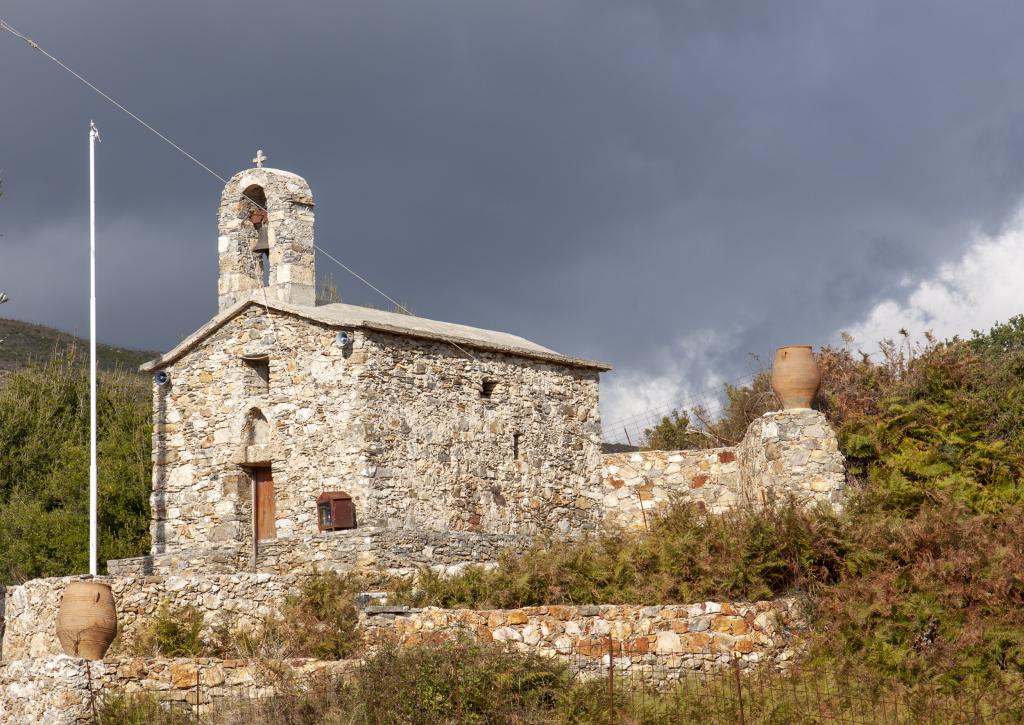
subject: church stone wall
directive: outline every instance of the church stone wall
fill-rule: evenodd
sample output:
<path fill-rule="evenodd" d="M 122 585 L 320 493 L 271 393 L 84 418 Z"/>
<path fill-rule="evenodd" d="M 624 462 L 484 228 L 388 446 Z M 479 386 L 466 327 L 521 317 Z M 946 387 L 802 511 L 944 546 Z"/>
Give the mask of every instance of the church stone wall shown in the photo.
<path fill-rule="evenodd" d="M 597 528 L 600 500 L 600 427 L 597 372 L 474 350 L 472 356 L 445 342 L 430 343 L 383 333 L 368 334 L 366 365 L 360 379 L 362 409 L 357 413 L 366 441 L 368 485 L 373 491 L 373 517 L 379 524 L 394 528 L 493 532 L 507 534 L 573 536 Z"/>
<path fill-rule="evenodd" d="M 334 344 L 336 329 L 275 312 L 271 326 L 263 309 L 250 307 L 207 338 L 204 343 L 164 369 L 170 374 L 170 384 L 156 387 L 154 402 L 154 463 L 152 540 L 154 553 L 195 546 L 251 541 L 252 517 L 250 465 L 271 464 L 276 492 L 276 529 L 278 537 L 317 532 L 315 500 L 322 491 L 342 489 L 352 494 L 358 511 L 366 509 L 365 490 L 352 484 L 360 479 L 361 435 L 353 420 L 358 405 L 356 383 L 360 367 L 355 361 L 364 343 L 357 334 L 352 349 L 342 350 Z M 268 355 L 270 383 L 265 386 L 243 356 Z M 258 410 L 267 423 L 259 422 L 252 411 Z"/>
<path fill-rule="evenodd" d="M 354 530 L 336 531 L 294 536 L 260 543 L 255 566 L 252 566 L 252 547 L 238 543 L 180 549 L 156 555 L 108 561 L 108 571 L 114 576 L 141 576 L 156 575 L 201 576 L 253 570 L 273 574 L 309 573 L 313 571 L 356 572 L 371 575 L 409 575 L 424 567 L 445 575 L 455 574 L 469 564 L 492 565 L 506 551 L 523 552 L 529 547 L 533 539 L 522 535 L 451 531 L 392 529 L 377 527 L 361 527 Z"/>
<path fill-rule="evenodd" d="M 218 214 L 218 249 L 219 267 L 218 290 L 219 306 L 222 310 L 247 297 L 259 298 L 265 293 L 270 299 L 312 306 L 315 300 L 314 243 L 314 220 L 312 195 L 306 180 L 289 172 L 266 168 L 253 168 L 238 173 L 225 185 Z M 255 250 L 260 233 L 252 220 L 254 212 L 258 214 L 266 213 L 265 221 L 260 222 L 269 247 L 266 261 Z M 265 198 L 263 210 L 244 195 L 247 190 L 257 186 Z M 268 284 L 264 289 L 262 268 L 269 263 Z"/>
<path fill-rule="evenodd" d="M 316 535 L 315 501 L 322 491 L 343 490 L 353 496 L 358 526 L 407 531 L 454 531 L 516 535 L 551 534 L 571 536 L 596 528 L 601 495 L 597 372 L 479 351 L 469 356 L 452 345 L 363 330 L 347 330 L 354 342 L 342 349 L 335 342 L 337 328 L 272 311 L 272 326 L 263 307 L 249 307 L 167 368 L 171 383 L 156 387 L 154 419 L 153 554 L 238 542 L 251 547 L 252 518 L 250 466 L 270 464 L 274 476 L 277 539 Z M 263 383 L 245 358 L 268 357 L 269 384 Z"/>

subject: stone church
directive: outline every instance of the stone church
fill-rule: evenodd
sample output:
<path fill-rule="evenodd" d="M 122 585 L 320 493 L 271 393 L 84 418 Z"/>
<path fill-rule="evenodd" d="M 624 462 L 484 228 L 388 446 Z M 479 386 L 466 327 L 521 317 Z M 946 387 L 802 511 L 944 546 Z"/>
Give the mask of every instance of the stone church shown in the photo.
<path fill-rule="evenodd" d="M 601 490 L 599 375 L 611 366 L 561 354 L 514 335 L 347 304 L 315 304 L 314 199 L 304 178 L 260 165 L 235 174 L 224 188 L 218 213 L 219 309 L 214 318 L 166 354 L 141 367 L 154 375 L 152 557 L 111 563 L 111 571 L 292 570 L 312 562 L 339 569 L 375 564 L 391 567 L 492 560 L 500 549 L 521 547 L 540 534 L 574 538 L 599 526 Z"/>

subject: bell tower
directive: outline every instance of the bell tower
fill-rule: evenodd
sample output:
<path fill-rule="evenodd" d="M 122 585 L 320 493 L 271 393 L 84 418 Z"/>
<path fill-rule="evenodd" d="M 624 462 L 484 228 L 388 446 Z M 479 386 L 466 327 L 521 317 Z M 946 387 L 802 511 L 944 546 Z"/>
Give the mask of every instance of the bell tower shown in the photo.
<path fill-rule="evenodd" d="M 254 160 L 256 167 L 238 173 L 228 181 L 222 194 L 218 215 L 218 245 L 219 265 L 218 294 L 219 310 L 223 310 L 241 300 L 253 297 L 262 298 L 264 288 L 268 299 L 298 305 L 315 305 L 314 230 L 313 198 L 307 182 L 295 174 L 261 166 L 266 159 L 261 149 Z"/>

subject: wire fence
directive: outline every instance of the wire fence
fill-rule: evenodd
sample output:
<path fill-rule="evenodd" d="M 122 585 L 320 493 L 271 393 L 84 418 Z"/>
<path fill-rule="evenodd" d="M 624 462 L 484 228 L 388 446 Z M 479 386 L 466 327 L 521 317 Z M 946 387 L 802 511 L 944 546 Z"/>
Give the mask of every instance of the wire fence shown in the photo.
<path fill-rule="evenodd" d="M 591 639 L 584 651 L 560 659 L 568 668 L 533 673 L 533 677 L 510 671 L 493 692 L 481 693 L 480 658 L 456 645 L 426 668 L 413 666 L 376 684 L 382 671 L 359 661 L 341 679 L 315 678 L 296 683 L 227 690 L 208 687 L 200 664 L 190 690 L 159 695 L 164 700 L 150 710 L 121 710 L 114 718 L 93 716 L 96 723 L 145 722 L 149 725 L 257 725 L 261 723 L 408 723 L 412 725 L 493 722 L 522 723 L 707 723 L 713 725 L 762 725 L 788 723 L 871 725 L 878 723 L 911 724 L 1024 723 L 1024 701 L 1020 687 L 915 685 L 912 689 L 895 681 L 860 677 L 833 667 L 756 663 L 733 652 L 706 650 L 691 655 L 644 653 L 638 658 L 634 640 L 609 637 Z M 363 678 L 363 690 L 344 684 Z"/>
<path fill-rule="evenodd" d="M 767 664 L 753 664 L 735 653 L 716 653 L 707 649 L 702 659 L 691 659 L 692 667 L 678 667 L 679 656 L 645 655 L 638 664 L 636 656 L 630 656 L 630 642 L 609 637 L 599 667 L 594 668 L 593 657 L 574 656 L 571 669 L 573 680 L 602 685 L 606 721 L 613 723 L 642 721 L 742 725 L 777 723 L 834 723 L 846 725 L 872 725 L 876 723 L 1024 723 L 1024 698 L 1018 688 L 943 687 L 937 684 L 915 685 L 912 689 L 894 681 L 869 681 L 831 667 L 793 666 L 783 669 Z"/>
<path fill-rule="evenodd" d="M 646 431 L 658 425 L 663 419 L 676 411 L 680 413 L 700 408 L 712 417 L 716 417 L 722 413 L 728 401 L 727 386 L 738 387 L 749 386 L 762 371 L 757 371 L 748 375 L 720 383 L 713 387 L 688 393 L 672 403 L 616 418 L 602 423 L 602 439 L 607 444 L 617 444 L 640 448 L 646 444 Z M 702 429 L 702 422 L 691 415 L 690 423 L 696 429 Z"/>

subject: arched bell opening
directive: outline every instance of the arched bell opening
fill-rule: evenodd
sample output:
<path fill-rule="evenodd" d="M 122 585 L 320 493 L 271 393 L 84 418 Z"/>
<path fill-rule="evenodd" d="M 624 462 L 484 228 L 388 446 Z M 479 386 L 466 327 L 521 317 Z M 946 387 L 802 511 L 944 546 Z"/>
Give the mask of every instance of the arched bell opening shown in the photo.
<path fill-rule="evenodd" d="M 246 188 L 243 192 L 240 204 L 240 213 L 247 244 L 253 255 L 253 262 L 263 287 L 268 286 L 270 282 L 269 231 L 267 200 L 266 193 L 261 186 L 254 184 Z"/>

